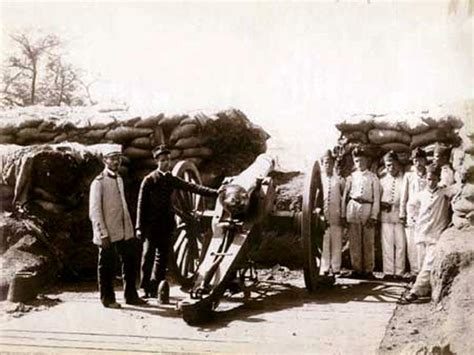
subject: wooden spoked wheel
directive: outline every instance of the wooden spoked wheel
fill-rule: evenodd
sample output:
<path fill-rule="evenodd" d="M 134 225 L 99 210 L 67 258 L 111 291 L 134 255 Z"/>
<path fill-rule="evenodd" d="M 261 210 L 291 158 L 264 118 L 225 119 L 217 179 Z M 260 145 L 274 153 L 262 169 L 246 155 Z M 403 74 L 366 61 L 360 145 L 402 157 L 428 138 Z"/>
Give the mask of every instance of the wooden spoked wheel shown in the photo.
<path fill-rule="evenodd" d="M 201 216 L 204 209 L 204 204 L 201 196 L 191 192 L 176 189 L 173 193 L 172 198 L 172 202 L 175 215 L 176 227 L 174 233 L 169 265 L 177 282 L 184 286 L 189 286 L 191 283 L 209 242 L 209 233 L 206 233 Z M 186 181 L 201 184 L 201 180 L 199 172 L 195 165 L 189 161 L 180 161 L 174 167 L 172 173 Z"/>
<path fill-rule="evenodd" d="M 305 285 L 308 291 L 312 292 L 316 290 L 318 283 L 320 269 L 321 263 L 323 230 L 320 222 L 320 216 L 316 210 L 319 207 L 322 214 L 323 202 L 323 194 L 319 162 L 315 161 L 311 169 L 306 177 L 303 195 L 303 199 L 301 223 L 301 230 L 303 245 L 303 251 L 305 256 L 304 263 L 304 277 Z"/>

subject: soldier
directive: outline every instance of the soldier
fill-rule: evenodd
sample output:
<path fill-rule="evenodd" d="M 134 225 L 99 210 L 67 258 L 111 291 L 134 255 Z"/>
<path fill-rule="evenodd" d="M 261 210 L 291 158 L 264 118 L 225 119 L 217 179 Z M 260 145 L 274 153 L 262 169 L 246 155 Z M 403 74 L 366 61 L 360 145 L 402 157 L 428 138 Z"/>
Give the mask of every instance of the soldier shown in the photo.
<path fill-rule="evenodd" d="M 328 225 L 323 240 L 323 247 L 321 267 L 321 273 L 327 275 L 331 272 L 336 275 L 340 273 L 341 265 L 342 239 L 343 228 L 341 222 L 341 210 L 342 198 L 344 191 L 345 183 L 343 178 L 333 174 L 334 171 L 335 159 L 329 149 L 322 158 L 322 179 L 324 202 L 324 216 Z"/>
<path fill-rule="evenodd" d="M 136 228 L 138 237 L 144 241 L 141 270 L 141 286 L 145 293 L 145 297 L 156 297 L 159 283 L 164 280 L 172 236 L 175 225 L 174 214 L 171 203 L 171 196 L 174 189 L 180 189 L 212 197 L 217 197 L 217 190 L 187 182 L 171 174 L 170 152 L 164 145 L 153 150 L 153 156 L 157 164 L 157 169 L 146 176 L 141 184 L 138 201 Z"/>
<path fill-rule="evenodd" d="M 426 187 L 426 165 L 427 161 L 425 151 L 420 148 L 415 148 L 412 152 L 411 159 L 413 163 L 413 167 L 412 171 L 405 173 L 403 180 L 400 204 L 400 221 L 406 226 L 405 230 L 408 260 L 412 277 L 416 276 L 421 268 L 424 256 L 424 251 L 423 244 L 417 244 L 417 238 L 415 235 L 415 227 L 419 212 L 418 206 L 416 202 L 416 195 Z"/>
<path fill-rule="evenodd" d="M 456 187 L 452 186 L 445 188 L 439 186 L 441 171 L 439 166 L 432 164 L 427 169 L 427 176 L 426 174 L 427 188 L 418 193 L 416 199 L 420 206 L 416 229 L 416 234 L 423 235 L 426 246 L 426 255 L 421 269 L 411 290 L 401 298 L 400 303 L 404 304 L 412 302 L 418 299 L 418 297 L 428 295 L 430 290 L 430 274 L 434 259 L 434 251 L 436 244 L 439 239 L 441 234 L 448 225 L 450 221 L 449 210 L 449 200 L 454 195 Z"/>
<path fill-rule="evenodd" d="M 381 214 L 381 228 L 382 246 L 383 266 L 384 278 L 388 279 L 390 278 L 397 279 L 402 278 L 405 270 L 406 246 L 404 226 L 400 221 L 400 201 L 403 179 L 397 154 L 393 151 L 390 151 L 383 156 L 386 173 L 380 180 L 381 192 L 381 202 L 380 206 Z"/>
<path fill-rule="evenodd" d="M 132 223 L 125 198 L 123 181 L 118 172 L 121 162 L 121 146 L 113 145 L 105 150 L 103 161 L 106 167 L 93 181 L 90 188 L 89 213 L 93 228 L 93 242 L 99 246 L 98 267 L 98 281 L 101 303 L 108 308 L 122 308 L 116 301 L 113 284 L 115 269 L 114 264 L 118 252 L 122 266 L 125 303 L 135 305 L 145 304 L 146 302 L 137 296 L 136 283 L 138 267 L 137 246 Z"/>
<path fill-rule="evenodd" d="M 343 224 L 348 223 L 348 229 L 352 267 L 354 271 L 353 276 L 365 276 L 369 278 L 373 278 L 374 260 L 374 228 L 378 218 L 380 203 L 380 186 L 378 177 L 373 173 L 368 170 L 369 162 L 367 155 L 364 149 L 356 147 L 352 152 L 353 159 L 356 169 L 347 180 L 343 196 L 342 211 Z"/>
<path fill-rule="evenodd" d="M 440 167 L 441 171 L 440 182 L 440 187 L 446 187 L 451 185 L 455 183 L 454 176 L 454 172 L 449 163 L 449 154 L 450 152 L 448 147 L 442 144 L 436 143 L 433 154 L 433 163 Z"/>

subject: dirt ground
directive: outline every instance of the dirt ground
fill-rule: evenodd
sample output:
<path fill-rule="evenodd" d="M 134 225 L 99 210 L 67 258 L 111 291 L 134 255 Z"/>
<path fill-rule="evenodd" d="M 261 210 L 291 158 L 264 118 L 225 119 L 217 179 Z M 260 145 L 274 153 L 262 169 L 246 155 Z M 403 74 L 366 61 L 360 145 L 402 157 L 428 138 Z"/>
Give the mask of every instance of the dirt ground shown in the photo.
<path fill-rule="evenodd" d="M 55 286 L 31 304 L 22 305 L 0 302 L 0 353 L 33 353 L 37 354 L 62 353 L 80 354 L 85 353 L 201 353 L 336 354 L 375 354 L 384 335 L 386 325 L 392 315 L 396 301 L 404 289 L 403 284 L 378 281 L 368 281 L 340 278 L 334 286 L 324 288 L 315 294 L 309 294 L 305 291 L 302 271 L 291 271 L 283 267 L 258 271 L 260 282 L 247 300 L 241 293 L 226 297 L 217 308 L 213 322 L 199 327 L 188 326 L 172 304 L 185 296 L 176 285 L 171 288 L 171 305 L 158 305 L 153 302 L 143 307 L 125 306 L 120 310 L 105 309 L 100 305 L 95 283 Z M 117 292 L 118 301 L 122 303 L 121 292 Z"/>

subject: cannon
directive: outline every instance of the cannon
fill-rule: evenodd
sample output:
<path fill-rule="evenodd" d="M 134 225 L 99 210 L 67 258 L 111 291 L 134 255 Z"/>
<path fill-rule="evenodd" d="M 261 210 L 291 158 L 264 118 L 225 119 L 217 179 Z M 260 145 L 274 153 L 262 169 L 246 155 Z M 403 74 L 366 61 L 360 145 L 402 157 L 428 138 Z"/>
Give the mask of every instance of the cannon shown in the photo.
<path fill-rule="evenodd" d="M 187 298 L 179 303 L 178 308 L 182 311 L 183 319 L 189 324 L 198 324 L 207 320 L 227 290 L 236 289 L 247 292 L 249 287 L 257 282 L 256 273 L 248 256 L 249 249 L 259 240 L 264 222 L 270 219 L 284 219 L 283 223 L 301 235 L 305 255 L 304 268 L 304 279 L 307 290 L 311 292 L 316 290 L 320 278 L 319 273 L 324 225 L 321 216 L 323 198 L 319 165 L 316 160 L 306 178 L 301 212 L 274 210 L 274 203 L 276 195 L 273 179 L 269 175 L 274 169 L 274 160 L 268 155 L 262 154 L 245 170 L 237 176 L 225 178 L 214 209 L 206 209 L 202 197 L 186 191 L 174 191 L 173 204 L 177 223 L 169 265 L 175 278 L 187 291 Z M 188 161 L 179 161 L 173 169 L 173 174 L 189 181 L 201 183 L 200 175 L 195 165 Z M 167 299 L 166 286 L 160 286 L 159 293 L 163 301 Z"/>

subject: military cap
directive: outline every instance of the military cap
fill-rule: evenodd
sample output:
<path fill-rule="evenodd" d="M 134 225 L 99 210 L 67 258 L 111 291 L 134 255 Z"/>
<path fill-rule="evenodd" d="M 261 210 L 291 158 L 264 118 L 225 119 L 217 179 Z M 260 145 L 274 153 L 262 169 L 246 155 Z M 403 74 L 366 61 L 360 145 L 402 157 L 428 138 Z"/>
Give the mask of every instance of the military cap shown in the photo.
<path fill-rule="evenodd" d="M 122 146 L 118 144 L 106 144 L 102 150 L 102 153 L 104 157 L 108 157 L 122 154 Z"/>
<path fill-rule="evenodd" d="M 157 147 L 152 151 L 153 158 L 157 158 L 161 155 L 166 154 L 170 154 L 170 152 L 165 145 L 161 145 Z"/>
<path fill-rule="evenodd" d="M 423 158 L 426 159 L 426 152 L 422 149 L 423 148 L 417 147 L 416 148 L 412 150 L 411 155 L 411 159 L 419 158 Z"/>
<path fill-rule="evenodd" d="M 445 145 L 441 144 L 437 142 L 434 147 L 434 151 L 432 152 L 437 153 L 441 155 L 444 155 L 448 153 L 449 149 L 450 148 Z"/>
<path fill-rule="evenodd" d="M 399 161 L 398 156 L 393 150 L 388 151 L 383 157 L 383 159 L 385 162 L 388 161 L 394 161 L 398 162 Z"/>
<path fill-rule="evenodd" d="M 335 160 L 335 156 L 333 154 L 331 150 L 327 150 L 322 156 L 321 159 L 328 158 L 332 159 L 330 160 Z"/>

